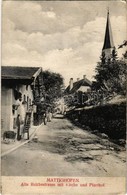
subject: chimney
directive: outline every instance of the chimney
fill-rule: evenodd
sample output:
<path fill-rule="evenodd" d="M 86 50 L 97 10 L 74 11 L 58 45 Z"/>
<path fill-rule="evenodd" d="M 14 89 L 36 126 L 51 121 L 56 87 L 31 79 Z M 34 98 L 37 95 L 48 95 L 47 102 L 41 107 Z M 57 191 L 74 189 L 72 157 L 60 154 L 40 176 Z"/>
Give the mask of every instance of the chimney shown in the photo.
<path fill-rule="evenodd" d="M 86 79 L 86 75 L 83 75 L 83 79 Z"/>
<path fill-rule="evenodd" d="M 70 87 L 70 91 L 73 87 L 73 78 L 70 78 L 70 82 L 69 83 Z"/>
<path fill-rule="evenodd" d="M 81 78 L 77 78 L 77 81 L 81 80 L 79 79 Z"/>

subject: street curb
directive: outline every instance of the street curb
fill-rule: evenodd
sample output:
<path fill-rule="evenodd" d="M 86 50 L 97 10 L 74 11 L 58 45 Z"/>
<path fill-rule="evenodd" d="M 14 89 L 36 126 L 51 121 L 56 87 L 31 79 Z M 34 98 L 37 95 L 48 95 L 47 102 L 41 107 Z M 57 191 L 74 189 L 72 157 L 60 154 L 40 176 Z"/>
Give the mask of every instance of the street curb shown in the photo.
<path fill-rule="evenodd" d="M 13 148 L 1 154 L 1 158 L 2 157 L 12 152 L 22 146 L 30 141 L 33 137 L 36 132 L 41 126 L 43 124 L 39 125 L 31 135 L 29 139 L 30 140 L 27 140 L 17 146 L 16 146 Z"/>

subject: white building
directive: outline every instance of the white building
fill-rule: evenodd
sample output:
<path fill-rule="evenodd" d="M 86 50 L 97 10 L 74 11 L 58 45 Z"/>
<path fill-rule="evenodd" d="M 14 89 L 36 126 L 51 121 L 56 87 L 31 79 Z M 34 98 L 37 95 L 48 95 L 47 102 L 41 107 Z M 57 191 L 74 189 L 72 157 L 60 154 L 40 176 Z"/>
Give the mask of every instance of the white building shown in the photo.
<path fill-rule="evenodd" d="M 16 120 L 19 113 L 20 115 L 21 123 L 21 127 L 24 131 L 28 131 L 30 126 L 30 125 L 34 123 L 34 115 L 36 115 L 36 98 L 40 97 L 41 99 L 40 86 L 43 84 L 40 82 L 39 75 L 41 74 L 42 70 L 41 68 L 29 67 L 21 67 L 3 66 L 1 69 L 2 86 L 1 87 L 1 124 L 2 134 L 6 131 L 17 131 L 16 122 Z"/>

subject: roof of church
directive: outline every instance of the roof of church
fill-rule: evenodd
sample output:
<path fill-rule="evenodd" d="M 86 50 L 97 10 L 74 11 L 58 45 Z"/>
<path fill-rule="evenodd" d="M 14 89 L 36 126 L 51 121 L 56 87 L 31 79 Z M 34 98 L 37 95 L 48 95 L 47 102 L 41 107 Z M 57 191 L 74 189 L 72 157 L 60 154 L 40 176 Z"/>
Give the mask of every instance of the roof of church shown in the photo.
<path fill-rule="evenodd" d="M 17 80 L 22 79 L 20 80 L 28 79 L 26 80 L 32 79 L 32 78 L 40 68 L 41 67 L 25 67 L 9 66 L 2 66 L 1 69 L 1 75 L 2 79 L 17 79 L 15 80 L 19 79 Z"/>
<path fill-rule="evenodd" d="M 114 46 L 114 44 L 112 34 L 111 26 L 109 16 L 109 10 L 107 14 L 107 19 L 106 28 L 104 41 L 103 50 L 106 49 L 115 47 Z"/>
<path fill-rule="evenodd" d="M 89 82 L 89 80 L 85 78 L 86 79 L 82 79 L 73 83 L 73 87 L 70 91 L 70 86 L 69 86 L 65 89 L 65 93 L 76 93 L 74 92 L 78 91 L 78 89 L 82 86 L 86 86 L 91 87 L 92 84 L 90 80 Z"/>

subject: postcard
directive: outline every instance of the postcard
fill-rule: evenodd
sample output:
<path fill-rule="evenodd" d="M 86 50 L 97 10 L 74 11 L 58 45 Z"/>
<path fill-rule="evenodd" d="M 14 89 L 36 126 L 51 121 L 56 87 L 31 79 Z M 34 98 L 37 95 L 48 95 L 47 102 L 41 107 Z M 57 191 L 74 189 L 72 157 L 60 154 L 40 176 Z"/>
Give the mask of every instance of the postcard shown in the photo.
<path fill-rule="evenodd" d="M 1 19 L 2 23 L 1 31 L 2 35 L 2 55 L 1 78 L 1 191 L 1 195 L 69 195 L 73 194 L 77 195 L 116 194 L 122 195 L 126 194 L 126 73 L 127 51 L 126 2 L 121 0 L 115 1 L 55 1 L 3 0 L 1 9 L 2 13 Z"/>

